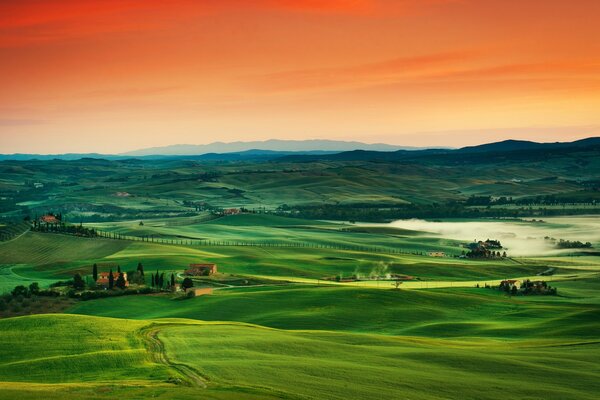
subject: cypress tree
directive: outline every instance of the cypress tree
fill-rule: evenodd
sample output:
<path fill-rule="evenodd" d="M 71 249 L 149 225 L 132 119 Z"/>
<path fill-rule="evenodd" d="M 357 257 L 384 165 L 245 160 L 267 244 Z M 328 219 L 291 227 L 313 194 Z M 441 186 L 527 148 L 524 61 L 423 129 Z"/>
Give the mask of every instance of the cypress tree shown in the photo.
<path fill-rule="evenodd" d="M 121 273 L 120 265 L 118 265 L 117 269 L 117 273 Z"/>
<path fill-rule="evenodd" d="M 162 288 L 164 285 L 164 273 L 161 273 L 160 277 L 159 278 L 160 287 Z"/>
<path fill-rule="evenodd" d="M 124 274 L 121 272 L 120 271 L 118 277 L 116 281 L 116 286 L 121 289 L 124 289 L 126 286 L 126 282 L 124 278 Z"/>
<path fill-rule="evenodd" d="M 96 282 L 98 278 L 97 264 L 95 262 L 93 265 L 93 271 L 92 276 L 93 274 L 93 280 Z"/>
<path fill-rule="evenodd" d="M 143 266 L 141 262 L 139 262 L 137 268 L 137 270 L 143 278 L 144 275 L 144 271 Z"/>
<path fill-rule="evenodd" d="M 173 273 L 171 275 L 171 287 L 174 288 L 175 286 L 175 277 Z"/>
<path fill-rule="evenodd" d="M 154 287 L 155 285 L 155 278 L 154 274 L 151 274 L 151 286 Z"/>
<path fill-rule="evenodd" d="M 109 283 L 108 287 L 109 289 L 113 289 L 114 285 L 114 279 L 112 269 L 111 267 L 109 274 Z"/>

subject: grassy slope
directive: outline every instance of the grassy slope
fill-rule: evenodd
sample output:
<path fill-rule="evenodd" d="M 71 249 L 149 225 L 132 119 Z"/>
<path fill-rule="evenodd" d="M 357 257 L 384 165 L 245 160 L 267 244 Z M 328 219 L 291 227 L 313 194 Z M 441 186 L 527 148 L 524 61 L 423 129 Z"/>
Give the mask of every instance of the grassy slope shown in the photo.
<path fill-rule="evenodd" d="M 560 348 L 560 343 L 528 343 L 517 347 L 491 341 L 451 342 L 427 339 L 405 338 L 325 332 L 293 332 L 235 325 L 175 326 L 164 330 L 161 336 L 174 360 L 195 367 L 214 384 L 247 387 L 279 394 L 284 398 L 301 399 L 316 398 L 339 399 L 397 398 L 418 399 L 458 398 L 465 399 L 496 399 L 504 397 L 539 399 L 593 399 L 600 388 L 598 381 L 600 370 L 595 360 L 600 353 L 600 346 L 596 344 L 570 348 L 568 352 Z"/>
<path fill-rule="evenodd" d="M 208 399 L 257 399 L 278 398 L 301 399 L 352 399 L 383 398 L 435 399 L 440 398 L 496 399 L 502 396 L 537 399 L 593 399 L 599 388 L 600 369 L 596 361 L 600 351 L 599 345 L 574 336 L 570 339 L 548 338 L 541 331 L 535 339 L 508 342 L 472 337 L 467 340 L 450 340 L 405 336 L 401 337 L 328 331 L 299 331 L 279 330 L 237 323 L 209 323 L 184 320 L 166 320 L 155 325 L 170 362 L 186 364 L 208 383 L 207 389 L 166 384 L 165 378 L 178 375 L 174 368 L 152 362 L 151 354 L 142 349 L 141 338 L 136 332 L 149 322 L 66 315 L 24 317 L 0 321 L 0 327 L 6 338 L 0 346 L 4 357 L 0 365 L 0 398 L 76 398 L 147 398 L 182 399 L 202 397 Z M 29 332 L 27 341 L 22 340 L 23 331 Z"/>
<path fill-rule="evenodd" d="M 309 278 L 317 279 L 340 274 L 346 276 L 354 274 L 368 275 L 377 270 L 416 276 L 425 280 L 463 280 L 496 279 L 509 277 L 534 275 L 548 268 L 537 260 L 532 266 L 505 261 L 486 262 L 410 255 L 394 255 L 361 251 L 351 251 L 322 248 L 203 246 L 178 246 L 144 242 L 133 242 L 117 240 L 80 238 L 62 235 L 34 233 L 30 232 L 18 239 L 0 245 L 1 286 L 10 289 L 21 280 L 29 282 L 36 280 L 43 284 L 60 279 L 69 278 L 76 272 L 86 275 L 90 273 L 92 263 L 99 263 L 101 270 L 120 265 L 124 271 L 135 269 L 138 262 L 142 262 L 147 270 L 182 271 L 192 262 L 216 262 L 222 272 L 238 274 Z M 359 235 L 355 233 L 334 232 L 335 235 Z M 278 228 L 262 228 L 273 231 L 268 235 L 275 235 Z M 246 235 L 251 235 L 253 227 L 249 227 Z M 417 237 L 406 239 L 418 241 Z M 432 247 L 420 244 L 425 249 Z M 360 234 L 366 236 L 377 236 L 370 234 Z"/>
<path fill-rule="evenodd" d="M 163 368 L 151 363 L 142 342 L 137 338 L 135 331 L 143 326 L 145 322 L 69 316 L 48 314 L 0 320 L 0 329 L 2 336 L 0 343 L 0 376 L 2 381 L 23 381 L 43 383 L 106 382 L 124 380 L 166 379 L 169 375 Z"/>
<path fill-rule="evenodd" d="M 154 296 L 140 296 L 133 298 L 111 298 L 78 303 L 70 312 L 103 316 L 140 319 L 168 318 L 172 317 L 219 321 L 242 321 L 282 329 L 304 329 L 337 330 L 389 334 L 416 335 L 430 337 L 465 337 L 520 338 L 535 337 L 541 330 L 556 337 L 569 337 L 578 329 L 580 337 L 595 337 L 598 326 L 596 321 L 600 316 L 600 308 L 593 304 L 573 304 L 569 301 L 558 302 L 552 298 L 537 300 L 533 298 L 510 298 L 488 289 L 456 289 L 423 291 L 325 287 L 286 288 L 282 287 L 261 287 L 249 289 L 216 290 L 212 296 L 205 296 L 183 301 Z"/>

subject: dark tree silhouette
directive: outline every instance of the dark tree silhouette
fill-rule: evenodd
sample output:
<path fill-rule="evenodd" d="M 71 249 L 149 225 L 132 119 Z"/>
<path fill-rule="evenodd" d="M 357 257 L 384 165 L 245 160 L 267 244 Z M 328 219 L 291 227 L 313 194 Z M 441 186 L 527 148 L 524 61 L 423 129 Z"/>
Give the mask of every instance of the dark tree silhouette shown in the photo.
<path fill-rule="evenodd" d="M 119 274 L 115 284 L 118 288 L 123 289 L 125 289 L 126 285 L 126 280 L 125 282 L 124 274 L 121 272 L 119 272 Z"/>
<path fill-rule="evenodd" d="M 95 262 L 93 265 L 93 269 L 92 273 L 93 277 L 93 280 L 96 281 L 98 280 L 98 274 L 97 265 Z"/>
<path fill-rule="evenodd" d="M 112 270 L 112 268 L 111 267 L 109 274 L 109 283 L 108 287 L 109 289 L 113 289 L 114 285 L 114 278 Z"/>
<path fill-rule="evenodd" d="M 85 287 L 85 283 L 83 279 L 79 273 L 78 273 L 74 275 L 73 281 L 73 285 L 74 289 L 79 290 L 83 290 Z"/>
<path fill-rule="evenodd" d="M 29 294 L 34 295 L 35 295 L 39 294 L 40 288 L 39 289 L 39 284 L 36 282 L 34 282 L 29 285 Z"/>
<path fill-rule="evenodd" d="M 186 290 L 192 287 L 193 287 L 193 283 L 192 279 L 188 277 L 189 278 L 185 278 L 182 283 L 182 286 L 185 292 Z"/>

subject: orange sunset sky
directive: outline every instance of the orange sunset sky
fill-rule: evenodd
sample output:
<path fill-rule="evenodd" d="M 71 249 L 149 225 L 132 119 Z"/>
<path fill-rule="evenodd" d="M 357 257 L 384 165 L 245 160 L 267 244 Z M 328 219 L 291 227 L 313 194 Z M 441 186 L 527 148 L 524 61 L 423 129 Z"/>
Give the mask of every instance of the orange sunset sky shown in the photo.
<path fill-rule="evenodd" d="M 330 139 L 417 146 L 460 146 L 510 138 L 546 141 L 567 140 L 600 135 L 600 0 L 89 0 L 1 0 L 0 5 L 0 153 L 122 152 L 142 148 L 180 143 L 201 144 L 218 141 L 281 139 Z"/>

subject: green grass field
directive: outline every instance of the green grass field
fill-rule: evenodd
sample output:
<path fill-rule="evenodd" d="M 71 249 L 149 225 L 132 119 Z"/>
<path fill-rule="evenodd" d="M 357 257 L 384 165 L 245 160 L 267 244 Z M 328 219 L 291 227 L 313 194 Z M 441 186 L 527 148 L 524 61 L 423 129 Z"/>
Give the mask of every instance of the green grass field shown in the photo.
<path fill-rule="evenodd" d="M 599 306 L 592 302 L 577 303 L 569 296 L 560 299 L 560 306 L 549 300 L 510 299 L 483 289 L 434 291 L 361 291 L 353 289 L 317 289 L 317 297 L 308 288 L 290 289 L 261 289 L 182 301 L 174 306 L 164 302 L 178 302 L 154 296 L 136 297 L 137 303 L 115 302 L 124 298 L 84 302 L 88 310 L 145 309 L 139 320 L 67 315 L 31 316 L 0 321 L 0 328 L 5 338 L 1 346 L 5 356 L 0 366 L 0 399 L 16 394 L 24 398 L 35 398 L 36 393 L 53 393 L 58 398 L 66 393 L 73 398 L 101 398 L 149 396 L 161 398 L 242 398 L 343 399 L 386 398 L 436 399 L 441 398 L 495 399 L 501 396 L 538 399 L 593 399 L 600 388 L 597 358 L 600 352 L 597 336 Z M 280 325 L 279 329 L 237 322 L 205 322 L 186 319 L 153 319 L 160 316 L 194 317 L 194 313 L 208 317 L 211 311 L 222 310 L 220 317 L 239 319 L 254 315 L 265 324 Z M 20 339 L 22 331 L 34 331 L 31 342 L 47 341 L 50 345 L 34 348 Z M 156 313 L 173 307 L 179 308 L 171 315 Z M 374 306 L 382 308 L 380 313 L 368 313 Z M 18 382 L 33 382 L 26 387 Z"/>
<path fill-rule="evenodd" d="M 315 244 L 324 238 L 335 237 L 336 242 L 356 246 L 366 246 L 358 250 L 340 250 L 323 243 L 324 247 L 212 246 L 169 245 L 157 243 L 123 240 L 79 238 L 71 236 L 30 232 L 15 240 L 0 244 L 0 255 L 3 261 L 5 275 L 17 274 L 25 280 L 39 280 L 43 282 L 68 278 L 76 272 L 89 276 L 92 263 L 98 263 L 101 269 L 115 268 L 119 264 L 125 272 L 136 268 L 138 262 L 142 262 L 148 270 L 182 271 L 192 262 L 216 262 L 222 273 L 251 275 L 321 279 L 325 277 L 358 275 L 367 277 L 373 274 L 395 273 L 413 276 L 425 281 L 443 280 L 448 281 L 463 281 L 506 278 L 512 276 L 530 276 L 544 271 L 548 266 L 539 262 L 527 263 L 508 260 L 485 261 L 465 260 L 450 257 L 440 258 L 426 256 L 427 250 L 443 248 L 458 252 L 457 242 L 424 236 L 396 237 L 379 233 L 357 233 L 338 230 L 309 233 Z M 384 247 L 386 242 L 423 253 L 423 255 L 370 252 L 370 248 Z M 269 230 L 270 237 L 278 237 L 280 227 L 261 228 L 251 225 L 242 229 L 247 229 L 245 234 L 252 238 L 252 230 Z M 224 228 L 215 223 L 210 223 L 213 228 L 227 230 L 229 225 Z M 11 286 L 14 278 L 4 284 Z"/>
<path fill-rule="evenodd" d="M 542 331 L 557 337 L 569 338 L 575 331 L 581 331 L 578 336 L 593 339 L 596 335 L 595 329 L 600 310 L 596 303 L 600 295 L 585 296 L 586 302 L 576 300 L 575 292 L 566 292 L 559 303 L 556 298 L 546 298 L 536 301 L 531 298 L 509 297 L 492 290 L 470 288 L 427 290 L 385 290 L 344 287 L 281 286 L 215 290 L 213 295 L 184 300 L 176 300 L 163 296 L 138 296 L 132 299 L 121 297 L 81 302 L 69 311 L 74 313 L 132 319 L 182 318 L 212 321 L 240 321 L 278 329 L 342 331 L 430 337 L 486 337 L 498 339 L 508 339 L 537 337 Z M 577 287 L 575 283 L 563 283 L 567 287 Z M 600 279 L 595 279 L 595 287 L 600 286 Z"/>
<path fill-rule="evenodd" d="M 170 294 L 126 296 L 75 302 L 61 314 L 35 315 L 0 319 L 0 399 L 106 399 L 110 398 L 207 399 L 449 399 L 495 399 L 505 397 L 535 399 L 595 399 L 600 387 L 600 368 L 595 360 L 600 356 L 600 261 L 592 254 L 536 256 L 490 261 L 426 256 L 427 249 L 460 252 L 460 241 L 429 233 L 395 227 L 354 225 L 258 215 L 242 215 L 217 219 L 185 218 L 109 223 L 94 226 L 127 235 L 157 234 L 165 238 L 210 237 L 224 241 L 250 240 L 315 243 L 319 247 L 186 245 L 29 232 L 0 245 L 0 290 L 7 291 L 18 284 L 40 283 L 43 287 L 78 272 L 89 277 L 94 262 L 104 271 L 120 265 L 124 271 L 133 270 L 142 261 L 147 271 L 181 272 L 192 262 L 217 262 L 220 276 L 208 279 L 218 288 L 210 295 L 186 299 Z M 475 282 L 495 282 L 505 278 L 532 277 L 551 268 L 553 276 L 543 277 L 558 289 L 558 296 L 507 296 L 495 290 L 475 287 Z M 365 281 L 353 283 L 324 282 L 322 277 L 360 275 L 364 277 L 391 273 L 415 276 L 395 291 L 390 281 Z M 548 221 L 548 229 L 588 233 L 589 219 Z M 394 254 L 369 250 L 373 248 L 408 248 L 416 254 Z M 335 245 L 364 246 L 356 250 L 341 250 Z M 246 279 L 257 286 L 239 286 Z M 528 225 L 517 221 L 516 228 Z"/>

